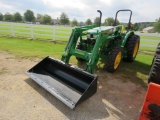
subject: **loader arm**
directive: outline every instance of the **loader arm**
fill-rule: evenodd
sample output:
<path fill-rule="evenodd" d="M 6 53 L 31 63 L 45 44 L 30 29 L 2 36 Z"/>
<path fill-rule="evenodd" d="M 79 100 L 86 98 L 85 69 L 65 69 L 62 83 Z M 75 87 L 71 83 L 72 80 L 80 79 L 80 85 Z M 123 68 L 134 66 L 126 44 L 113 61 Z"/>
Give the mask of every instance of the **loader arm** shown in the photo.
<path fill-rule="evenodd" d="M 62 53 L 62 57 L 61 60 L 66 63 L 68 64 L 69 62 L 70 57 L 77 52 L 75 50 L 76 44 L 79 38 L 80 38 L 81 41 L 82 37 L 82 32 L 93 28 L 96 27 L 94 25 L 90 25 L 90 26 L 81 27 L 73 29 L 68 42 L 65 49 L 63 55 Z"/>
<path fill-rule="evenodd" d="M 94 73 L 94 70 L 95 66 L 97 63 L 99 59 L 100 53 L 101 48 L 103 43 L 103 39 L 101 38 L 102 34 L 102 32 L 101 27 L 97 27 L 96 29 L 93 29 L 94 33 L 95 31 L 94 35 L 98 36 L 94 39 L 96 39 L 95 44 L 94 44 L 92 49 L 90 50 L 92 51 L 88 51 L 76 49 L 76 44 L 79 38 L 80 38 L 80 41 L 82 41 L 82 35 L 83 31 L 90 30 L 93 30 L 91 28 L 94 28 L 94 26 L 88 26 L 90 27 L 86 26 L 88 27 L 76 28 L 73 30 L 72 29 L 72 33 L 70 37 L 70 40 L 69 40 L 64 52 L 62 56 L 62 59 L 61 60 L 68 64 L 69 62 L 70 57 L 73 55 L 77 57 L 79 57 L 85 59 L 87 61 L 86 66 L 86 71 L 92 74 Z"/>
<path fill-rule="evenodd" d="M 97 37 L 96 42 L 94 46 L 89 60 L 87 64 L 86 71 L 93 74 L 94 73 L 94 69 L 99 59 L 100 53 L 100 45 L 103 45 L 101 44 L 102 42 L 101 35 L 101 31 L 100 27 L 98 31 L 97 29 Z"/>

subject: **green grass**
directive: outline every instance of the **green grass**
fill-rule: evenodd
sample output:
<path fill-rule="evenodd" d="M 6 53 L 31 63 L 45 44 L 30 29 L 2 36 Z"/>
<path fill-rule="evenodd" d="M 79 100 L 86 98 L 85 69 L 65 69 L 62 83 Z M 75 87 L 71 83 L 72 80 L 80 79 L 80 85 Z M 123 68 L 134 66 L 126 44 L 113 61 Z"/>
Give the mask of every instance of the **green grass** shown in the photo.
<path fill-rule="evenodd" d="M 160 40 L 160 38 L 159 37 L 147 36 L 140 36 L 141 39 L 154 40 Z"/>
<path fill-rule="evenodd" d="M 156 46 L 157 48 L 158 43 L 160 43 L 160 38 L 159 37 L 147 36 L 140 36 L 140 50 L 146 51 L 150 51 L 155 52 Z"/>
<path fill-rule="evenodd" d="M 141 41 L 141 45 L 142 44 L 150 45 L 157 46 L 160 41 L 155 41 L 157 42 L 153 41 L 155 42 L 147 41 Z"/>
<path fill-rule="evenodd" d="M 156 48 L 156 46 L 154 47 L 140 46 L 140 48 L 139 49 L 143 51 L 155 52 Z"/>
<path fill-rule="evenodd" d="M 56 56 L 58 55 L 60 57 L 64 50 L 65 46 L 64 44 L 57 44 L 49 42 L 40 41 L 36 40 L 30 40 L 26 39 L 14 38 L 0 37 L 0 50 L 8 51 L 9 52 L 20 56 L 21 57 L 43 57 L 47 55 Z M 136 61 L 139 62 L 149 65 L 151 64 L 151 60 L 153 56 L 154 55 L 151 55 L 139 53 L 137 56 Z M 136 65 L 135 65 L 132 67 L 136 67 Z M 139 67 L 138 65 L 137 67 Z"/>
<path fill-rule="evenodd" d="M 43 58 L 47 56 L 53 56 L 55 58 L 60 59 L 65 47 L 65 45 L 59 44 L 57 44 L 45 42 L 35 40 L 31 40 L 15 38 L 11 38 L 1 37 L 0 40 L 0 50 L 7 51 L 10 53 L 11 53 L 19 57 L 26 58 L 32 58 L 36 57 Z"/>

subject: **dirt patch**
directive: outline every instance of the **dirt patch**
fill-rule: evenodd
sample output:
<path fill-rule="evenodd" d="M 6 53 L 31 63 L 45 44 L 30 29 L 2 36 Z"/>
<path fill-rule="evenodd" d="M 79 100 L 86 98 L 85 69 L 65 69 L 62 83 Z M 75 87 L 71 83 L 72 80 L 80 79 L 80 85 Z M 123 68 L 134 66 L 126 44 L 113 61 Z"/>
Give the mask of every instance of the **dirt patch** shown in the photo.
<path fill-rule="evenodd" d="M 3 67 L 5 68 L 1 68 L 0 71 L 0 75 L 3 74 L 7 73 L 7 68 Z"/>
<path fill-rule="evenodd" d="M 98 76 L 98 89 L 96 94 L 92 97 L 76 107 L 73 111 L 37 84 L 24 73 L 40 61 L 40 60 L 19 59 L 12 55 L 5 52 L 0 52 L 0 72 L 0 89 L 0 119 L 4 120 L 9 119 L 40 119 L 38 120 L 45 119 L 60 119 L 64 120 L 68 119 L 75 120 L 91 120 L 95 119 L 114 120 L 134 120 L 138 118 L 143 101 L 146 92 L 146 88 L 142 88 L 142 86 L 130 82 L 129 77 L 126 77 L 127 75 L 119 77 L 120 76 L 116 74 L 112 74 L 108 73 L 101 69 L 96 72 Z"/>

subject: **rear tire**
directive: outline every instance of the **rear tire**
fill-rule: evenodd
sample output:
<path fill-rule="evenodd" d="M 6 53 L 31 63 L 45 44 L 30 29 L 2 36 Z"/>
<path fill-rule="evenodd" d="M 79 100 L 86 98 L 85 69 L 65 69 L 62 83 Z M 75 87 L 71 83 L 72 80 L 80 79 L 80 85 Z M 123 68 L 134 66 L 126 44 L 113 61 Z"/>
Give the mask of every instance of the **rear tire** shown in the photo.
<path fill-rule="evenodd" d="M 106 62 L 106 69 L 108 72 L 112 72 L 116 71 L 119 66 L 120 62 L 121 62 L 122 54 L 122 48 L 118 46 L 116 47 L 114 47 L 112 52 L 110 53 L 109 57 Z"/>
<path fill-rule="evenodd" d="M 152 62 L 151 69 L 149 74 L 148 83 L 153 82 L 157 84 L 160 84 L 160 42 L 159 45 L 158 45 L 156 50 L 155 55 Z"/>
<path fill-rule="evenodd" d="M 136 57 L 136 56 L 138 52 L 140 41 L 140 37 L 137 35 L 131 35 L 128 39 L 126 43 L 127 55 L 127 57 L 125 58 L 123 58 L 123 60 L 129 62 L 133 62 Z"/>

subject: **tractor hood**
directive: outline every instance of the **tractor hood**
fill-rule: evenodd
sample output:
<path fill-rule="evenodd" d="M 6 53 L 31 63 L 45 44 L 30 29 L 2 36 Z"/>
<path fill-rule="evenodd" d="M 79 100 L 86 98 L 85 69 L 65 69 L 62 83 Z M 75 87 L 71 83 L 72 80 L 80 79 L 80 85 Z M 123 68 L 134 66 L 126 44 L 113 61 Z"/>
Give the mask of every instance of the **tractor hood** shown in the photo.
<path fill-rule="evenodd" d="M 102 27 L 98 27 L 88 30 L 87 33 L 90 34 L 98 34 L 98 32 L 107 33 L 112 33 L 113 31 L 116 27 L 112 26 L 100 26 Z"/>

